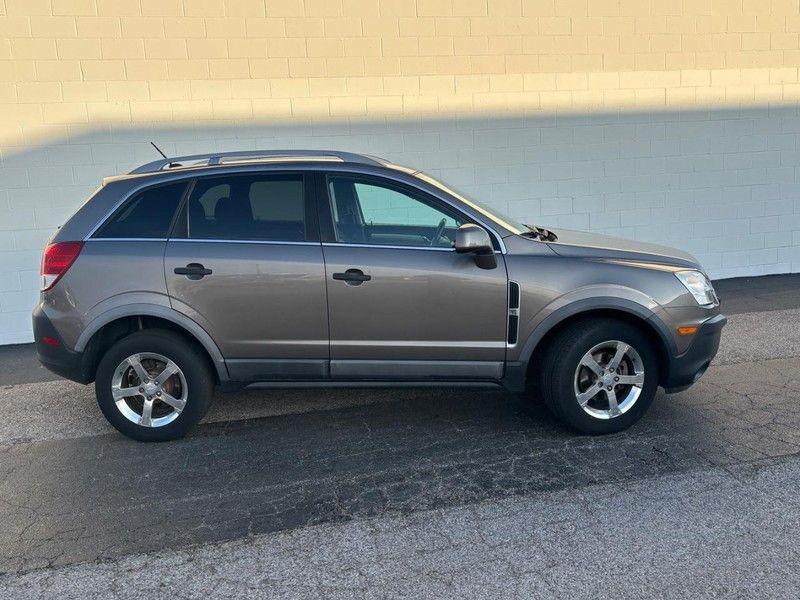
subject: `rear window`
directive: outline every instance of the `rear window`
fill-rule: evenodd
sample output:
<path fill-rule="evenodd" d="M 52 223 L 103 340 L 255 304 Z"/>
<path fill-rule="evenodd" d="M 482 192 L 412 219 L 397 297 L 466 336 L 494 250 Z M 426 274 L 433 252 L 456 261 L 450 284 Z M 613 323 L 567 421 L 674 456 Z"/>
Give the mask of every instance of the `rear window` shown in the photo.
<path fill-rule="evenodd" d="M 173 217 L 186 187 L 186 182 L 176 183 L 147 189 L 137 194 L 127 202 L 109 220 L 93 237 L 102 239 L 125 238 L 162 239 L 167 237 Z"/>
<path fill-rule="evenodd" d="M 269 241 L 306 241 L 306 221 L 303 176 L 299 175 L 264 175 L 221 177 L 198 179 L 187 204 L 188 210 L 188 238 L 193 239 L 205 239 Z"/>

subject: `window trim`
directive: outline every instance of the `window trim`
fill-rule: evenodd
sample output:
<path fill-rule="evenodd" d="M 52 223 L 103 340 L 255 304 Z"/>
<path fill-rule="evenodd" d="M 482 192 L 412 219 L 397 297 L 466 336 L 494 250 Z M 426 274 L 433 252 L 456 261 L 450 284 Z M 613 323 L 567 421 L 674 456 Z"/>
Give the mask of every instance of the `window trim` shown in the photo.
<path fill-rule="evenodd" d="M 145 238 L 127 237 L 125 238 L 89 238 L 82 240 L 85 242 L 166 242 L 169 238 Z"/>
<path fill-rule="evenodd" d="M 399 250 L 429 250 L 443 252 L 455 252 L 455 249 L 451 247 L 435 246 L 398 245 L 389 245 L 362 243 L 345 242 L 324 242 L 321 244 L 325 247 L 341 247 L 364 248 L 373 248 Z"/>
<path fill-rule="evenodd" d="M 319 222 L 313 172 L 298 170 L 258 170 L 230 173 L 213 173 L 206 175 L 193 177 L 189 188 L 180 205 L 172 228 L 169 233 L 168 241 L 195 242 L 246 243 L 255 243 L 281 245 L 319 245 L 320 241 Z M 287 176 L 299 177 L 303 185 L 305 239 L 301 241 L 217 238 L 189 238 L 188 223 L 188 202 L 198 182 L 205 179 L 226 179 L 238 177 L 285 177 Z M 182 219 L 184 224 L 179 224 Z M 179 226 L 183 229 L 178 231 Z"/>
<path fill-rule="evenodd" d="M 433 207 L 443 206 L 449 209 L 441 212 L 455 212 L 468 223 L 474 223 L 486 229 L 493 241 L 495 253 L 505 254 L 505 246 L 500 235 L 482 220 L 466 212 L 456 204 L 436 196 L 424 190 L 405 182 L 379 175 L 345 171 L 327 171 L 319 170 L 317 180 L 317 210 L 319 225 L 320 239 L 324 245 L 347 247 L 426 250 L 441 251 L 454 251 L 453 248 L 408 245 L 409 246 L 389 245 L 337 241 L 331 208 L 331 199 L 329 191 L 329 181 L 331 177 L 335 177 L 355 179 L 360 182 L 374 181 L 383 187 L 402 193 L 420 202 L 420 196 Z"/>
<path fill-rule="evenodd" d="M 162 241 L 167 240 L 174 226 L 176 218 L 181 212 L 190 182 L 183 179 L 177 179 L 135 189 L 128 194 L 113 207 L 92 229 L 84 238 L 84 241 L 96 240 L 101 241 Z M 179 185 L 185 186 L 183 190 L 169 222 L 165 236 L 159 237 L 99 237 L 100 233 L 110 225 L 116 217 L 141 195 L 158 188 Z"/>
<path fill-rule="evenodd" d="M 185 243 L 189 242 L 208 243 L 243 244 L 286 245 L 315 246 L 320 246 L 320 241 L 292 241 L 270 240 L 245 240 L 193 238 L 170 238 L 169 242 L 178 242 Z"/>

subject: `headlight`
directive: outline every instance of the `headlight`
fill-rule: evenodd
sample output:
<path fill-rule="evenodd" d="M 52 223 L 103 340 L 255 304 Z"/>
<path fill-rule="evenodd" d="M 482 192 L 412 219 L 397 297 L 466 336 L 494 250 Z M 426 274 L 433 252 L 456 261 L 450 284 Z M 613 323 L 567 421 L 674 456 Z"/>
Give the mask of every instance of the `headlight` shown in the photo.
<path fill-rule="evenodd" d="M 718 305 L 719 301 L 712 285 L 704 273 L 694 270 L 683 271 L 675 272 L 675 275 L 693 296 L 699 305 L 708 307 Z"/>

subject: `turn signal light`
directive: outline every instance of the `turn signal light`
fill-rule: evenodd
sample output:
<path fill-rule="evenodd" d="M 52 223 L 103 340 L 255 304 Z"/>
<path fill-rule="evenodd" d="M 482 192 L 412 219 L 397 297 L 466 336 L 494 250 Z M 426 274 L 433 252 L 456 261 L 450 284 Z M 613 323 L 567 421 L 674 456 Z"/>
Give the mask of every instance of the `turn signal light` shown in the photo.
<path fill-rule="evenodd" d="M 684 336 L 693 335 L 697 332 L 698 328 L 697 326 L 681 326 L 683 327 L 678 327 L 677 332 L 678 330 L 679 335 Z"/>

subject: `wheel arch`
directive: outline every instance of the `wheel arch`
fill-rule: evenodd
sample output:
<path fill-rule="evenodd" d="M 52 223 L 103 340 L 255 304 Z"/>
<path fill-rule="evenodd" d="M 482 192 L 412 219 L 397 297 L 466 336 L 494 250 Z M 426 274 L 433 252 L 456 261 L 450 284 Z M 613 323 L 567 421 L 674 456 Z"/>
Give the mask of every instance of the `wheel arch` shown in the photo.
<path fill-rule="evenodd" d="M 560 331 L 574 323 L 585 319 L 602 317 L 619 319 L 631 323 L 643 331 L 651 341 L 659 359 L 659 384 L 663 381 L 669 371 L 670 362 L 677 351 L 669 329 L 653 309 L 626 298 L 607 297 L 578 300 L 563 306 L 555 310 L 539 323 L 529 335 L 524 344 L 518 360 L 519 370 L 517 377 L 523 380 L 514 387 L 523 388 L 531 373 L 552 340 Z"/>
<path fill-rule="evenodd" d="M 93 319 L 81 334 L 75 346 L 75 351 L 83 353 L 82 370 L 93 378 L 94 372 L 103 353 L 112 344 L 122 337 L 138 330 L 157 328 L 167 329 L 179 333 L 202 349 L 207 358 L 218 383 L 228 382 L 229 378 L 224 359 L 217 345 L 206 331 L 193 320 L 170 308 L 159 305 L 145 304 L 132 304 L 110 310 Z"/>

